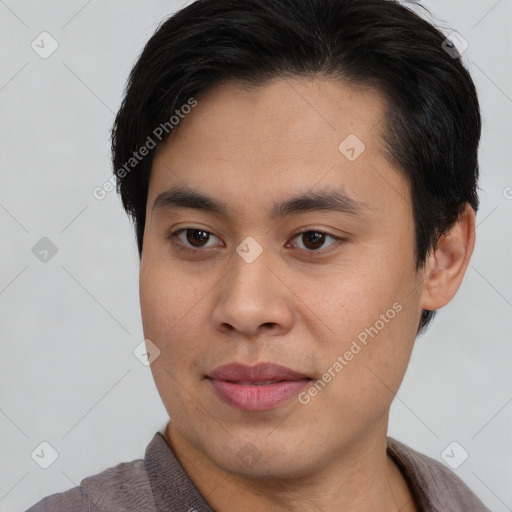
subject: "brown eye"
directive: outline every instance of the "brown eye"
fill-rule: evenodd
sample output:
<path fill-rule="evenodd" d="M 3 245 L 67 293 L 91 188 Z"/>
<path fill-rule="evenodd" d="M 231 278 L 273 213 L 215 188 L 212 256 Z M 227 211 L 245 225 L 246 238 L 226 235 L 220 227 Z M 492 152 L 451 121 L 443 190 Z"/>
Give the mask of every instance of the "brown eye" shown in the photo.
<path fill-rule="evenodd" d="M 309 230 L 311 231 L 306 231 L 297 234 L 294 238 L 299 240 L 303 246 L 301 248 L 299 243 L 299 248 L 307 250 L 311 252 L 316 251 L 325 247 L 328 247 L 341 238 L 328 234 L 321 231 Z M 325 245 L 325 241 L 329 238 L 334 242 L 326 246 Z"/>
<path fill-rule="evenodd" d="M 202 247 L 204 242 L 208 241 L 210 234 L 206 231 L 198 229 L 186 229 L 186 239 L 192 246 L 197 247 Z"/>
<path fill-rule="evenodd" d="M 325 241 L 325 234 L 318 232 L 311 231 L 302 234 L 302 240 L 305 246 L 309 249 L 317 249 L 321 247 Z"/>
<path fill-rule="evenodd" d="M 177 238 L 178 244 L 184 247 L 184 248 L 193 250 L 195 248 L 199 249 L 212 246 L 213 244 L 207 245 L 211 238 L 217 238 L 208 231 L 197 228 L 182 228 L 166 236 L 166 239 L 172 241 Z"/>

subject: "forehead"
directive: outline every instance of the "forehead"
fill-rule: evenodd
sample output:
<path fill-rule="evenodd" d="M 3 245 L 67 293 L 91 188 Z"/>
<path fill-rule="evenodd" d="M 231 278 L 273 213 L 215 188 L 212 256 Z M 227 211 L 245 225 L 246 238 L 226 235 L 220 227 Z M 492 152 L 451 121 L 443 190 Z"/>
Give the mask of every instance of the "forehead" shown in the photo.
<path fill-rule="evenodd" d="M 383 96 L 374 89 L 348 86 L 332 79 L 280 79 L 259 87 L 247 88 L 235 83 L 225 83 L 214 88 L 197 100 L 197 106 L 182 119 L 167 141 L 158 148 L 153 162 L 147 207 L 151 209 L 156 196 L 175 185 L 195 186 L 211 191 L 214 196 L 225 198 L 227 203 L 254 204 L 257 198 L 284 197 L 306 192 L 318 187 L 342 190 L 354 199 L 367 204 L 385 199 L 396 200 L 397 194 L 407 198 L 407 188 L 401 177 L 388 161 L 382 140 L 384 120 L 388 106 Z"/>

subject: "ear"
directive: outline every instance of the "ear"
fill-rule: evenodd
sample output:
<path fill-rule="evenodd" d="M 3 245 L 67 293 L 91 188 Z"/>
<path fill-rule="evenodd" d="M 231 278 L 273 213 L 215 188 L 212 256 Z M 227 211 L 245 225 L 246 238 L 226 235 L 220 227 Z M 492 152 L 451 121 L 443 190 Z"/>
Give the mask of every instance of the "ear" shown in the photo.
<path fill-rule="evenodd" d="M 430 253 L 427 257 L 424 268 L 424 280 L 420 306 L 426 310 L 435 310 L 444 306 L 453 298 L 459 287 L 465 274 L 475 243 L 475 212 L 470 205 L 466 204 L 465 210 L 450 230 L 439 239 L 436 250 Z"/>

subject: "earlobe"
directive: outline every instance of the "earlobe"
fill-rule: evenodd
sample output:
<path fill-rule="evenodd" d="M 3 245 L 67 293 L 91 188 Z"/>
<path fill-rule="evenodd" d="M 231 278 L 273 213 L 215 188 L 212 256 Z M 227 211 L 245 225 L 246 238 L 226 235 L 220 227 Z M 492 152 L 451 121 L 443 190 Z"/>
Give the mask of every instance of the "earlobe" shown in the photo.
<path fill-rule="evenodd" d="M 465 274 L 475 243 L 475 212 L 470 205 L 466 203 L 466 207 L 457 221 L 448 232 L 439 239 L 437 247 L 426 259 L 423 289 L 421 300 L 421 308 L 428 310 L 435 310 L 444 306 L 453 298 L 459 287 Z"/>

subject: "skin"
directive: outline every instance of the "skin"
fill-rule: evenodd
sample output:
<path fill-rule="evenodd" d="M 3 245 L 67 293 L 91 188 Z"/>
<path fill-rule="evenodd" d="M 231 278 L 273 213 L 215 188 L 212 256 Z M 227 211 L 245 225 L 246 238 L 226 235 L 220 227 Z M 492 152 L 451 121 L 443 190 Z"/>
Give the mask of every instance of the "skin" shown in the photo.
<path fill-rule="evenodd" d="M 474 246 L 474 211 L 468 206 L 451 231 L 442 238 L 421 271 L 415 272 L 414 231 L 410 191 L 407 182 L 387 156 L 382 145 L 382 119 L 388 107 L 383 97 L 375 90 L 350 87 L 326 78 L 276 80 L 258 88 L 247 89 L 235 84 L 221 84 L 207 93 L 156 153 L 151 173 L 140 273 L 140 295 L 144 334 L 162 351 L 151 366 L 158 390 L 171 419 L 164 433 L 167 441 L 208 504 L 218 512 L 370 510 L 411 512 L 417 509 L 403 476 L 385 452 L 389 407 L 403 379 L 414 343 L 422 309 L 439 309 L 452 299 L 461 282 Z M 319 380 L 365 328 L 372 326 L 397 302 L 402 308 L 306 406 L 294 397 L 272 411 L 242 411 L 220 400 L 205 376 L 218 366 L 233 362 L 275 362 Z M 294 214 L 277 221 L 266 216 L 270 203 L 317 190 L 340 190 L 369 207 L 356 215 L 323 210 Z M 153 212 L 153 202 L 160 192 L 182 184 L 227 203 L 226 216 L 185 207 Z M 367 147 L 355 161 L 349 161 L 337 147 L 350 134 L 355 134 Z M 264 251 L 250 264 L 234 251 L 247 236 L 252 236 Z M 183 233 L 179 239 L 166 239 L 166 234 L 185 227 L 207 231 L 210 237 L 194 247 Z M 342 243 L 328 237 L 315 250 L 304 231 L 318 231 L 347 239 Z M 239 456 L 249 450 L 253 457 L 251 464 Z"/>

